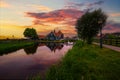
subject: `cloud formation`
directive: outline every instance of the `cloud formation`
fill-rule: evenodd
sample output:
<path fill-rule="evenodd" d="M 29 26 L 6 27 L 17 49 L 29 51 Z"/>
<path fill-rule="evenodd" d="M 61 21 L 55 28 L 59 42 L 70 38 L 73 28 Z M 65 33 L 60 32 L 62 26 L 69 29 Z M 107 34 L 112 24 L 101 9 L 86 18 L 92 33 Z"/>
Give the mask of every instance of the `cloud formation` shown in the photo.
<path fill-rule="evenodd" d="M 104 1 L 98 1 L 96 2 L 85 4 L 89 7 L 91 7 L 95 5 L 100 5 L 104 3 Z"/>
<path fill-rule="evenodd" d="M 120 23 L 119 23 L 112 21 L 108 21 L 106 25 L 103 29 L 103 32 L 106 33 L 107 33 L 120 32 Z"/>
<path fill-rule="evenodd" d="M 67 24 L 68 23 L 73 24 L 74 21 L 76 21 L 76 19 L 80 17 L 84 12 L 80 11 L 81 10 L 71 9 L 59 9 L 61 10 L 56 10 L 46 13 L 41 13 L 27 12 L 26 13 L 27 16 L 30 17 L 34 18 L 34 19 L 33 23 L 36 24 L 44 24 L 48 23 L 55 24 Z"/>
<path fill-rule="evenodd" d="M 67 4 L 66 3 L 65 8 L 77 9 L 81 9 L 79 10 L 84 9 L 82 10 L 86 9 L 90 9 L 94 6 L 96 5 L 100 5 L 104 3 L 104 1 L 98 1 L 90 3 L 80 3 L 67 1 L 66 0 Z"/>

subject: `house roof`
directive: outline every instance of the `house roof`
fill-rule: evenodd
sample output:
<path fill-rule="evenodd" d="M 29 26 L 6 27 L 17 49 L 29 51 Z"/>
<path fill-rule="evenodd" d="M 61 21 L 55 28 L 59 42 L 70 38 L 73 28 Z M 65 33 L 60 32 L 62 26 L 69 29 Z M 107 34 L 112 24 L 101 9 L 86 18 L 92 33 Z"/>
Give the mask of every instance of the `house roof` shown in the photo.
<path fill-rule="evenodd" d="M 56 32 L 54 31 L 55 36 L 59 37 L 60 36 L 63 34 L 61 31 Z"/>

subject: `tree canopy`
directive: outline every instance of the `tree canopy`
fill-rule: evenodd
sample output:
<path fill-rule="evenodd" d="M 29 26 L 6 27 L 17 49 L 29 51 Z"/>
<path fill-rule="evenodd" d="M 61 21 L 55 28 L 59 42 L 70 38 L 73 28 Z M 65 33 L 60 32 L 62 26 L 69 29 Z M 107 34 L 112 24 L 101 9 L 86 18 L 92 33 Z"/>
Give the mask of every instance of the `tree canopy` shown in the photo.
<path fill-rule="evenodd" d="M 33 28 L 26 28 L 23 34 L 24 34 L 24 36 L 30 39 L 38 39 L 38 36 L 36 30 Z"/>
<path fill-rule="evenodd" d="M 92 42 L 92 38 L 98 34 L 99 33 L 99 29 L 100 31 L 104 26 L 106 22 L 107 16 L 101 9 L 97 9 L 99 10 L 93 10 L 95 11 L 89 12 L 89 11 L 85 13 L 82 17 L 78 19 L 76 24 L 76 28 L 78 35 L 78 37 L 84 40 L 85 41 L 87 41 L 87 43 L 91 43 Z"/>

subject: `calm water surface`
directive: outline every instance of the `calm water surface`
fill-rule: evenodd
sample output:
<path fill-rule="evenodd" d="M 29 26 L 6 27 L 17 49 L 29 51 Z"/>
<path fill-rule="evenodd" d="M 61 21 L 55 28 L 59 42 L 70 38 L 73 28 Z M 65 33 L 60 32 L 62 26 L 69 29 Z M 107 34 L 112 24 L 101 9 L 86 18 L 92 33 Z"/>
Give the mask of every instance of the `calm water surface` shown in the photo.
<path fill-rule="evenodd" d="M 35 75 L 39 73 L 43 76 L 44 76 L 46 71 L 50 68 L 51 65 L 58 63 L 59 60 L 60 62 L 60 60 L 71 47 L 72 49 L 72 45 L 69 45 L 61 43 L 39 43 L 39 44 L 32 46 L 27 47 L 23 49 L 17 50 L 17 51 L 6 54 L 1 55 L 0 58 L 0 80 L 12 80 L 10 79 L 15 80 L 13 79 L 19 80 L 17 79 L 22 80 L 26 80 L 28 76 Z"/>

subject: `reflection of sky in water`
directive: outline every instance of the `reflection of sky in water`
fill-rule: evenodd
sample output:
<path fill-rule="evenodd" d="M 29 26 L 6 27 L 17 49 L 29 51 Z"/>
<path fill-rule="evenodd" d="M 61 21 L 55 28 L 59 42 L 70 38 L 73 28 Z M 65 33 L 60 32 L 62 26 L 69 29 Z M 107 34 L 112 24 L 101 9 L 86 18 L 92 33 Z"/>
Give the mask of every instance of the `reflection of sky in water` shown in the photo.
<path fill-rule="evenodd" d="M 8 79 L 13 78 L 11 79 L 16 78 L 20 78 L 18 79 L 26 78 L 26 76 L 31 75 L 36 75 L 34 74 L 41 72 L 39 73 L 43 73 L 53 64 L 54 64 L 63 57 L 63 55 L 73 46 L 67 46 L 65 44 L 61 50 L 57 49 L 56 50 L 55 52 L 50 50 L 47 46 L 41 46 L 40 48 L 40 45 L 37 49 L 36 53 L 27 55 L 25 51 L 24 50 L 24 49 L 19 50 L 6 55 L 0 56 L 0 79 L 2 78 L 6 78 Z"/>

